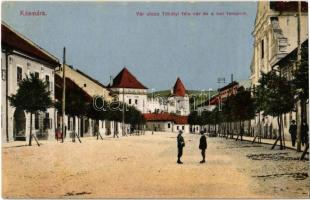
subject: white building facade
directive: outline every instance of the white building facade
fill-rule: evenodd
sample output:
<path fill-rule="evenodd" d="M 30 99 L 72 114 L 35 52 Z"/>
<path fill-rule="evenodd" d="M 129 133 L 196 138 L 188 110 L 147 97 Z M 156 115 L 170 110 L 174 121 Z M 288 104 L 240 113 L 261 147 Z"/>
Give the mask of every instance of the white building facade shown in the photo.
<path fill-rule="evenodd" d="M 1 83 L 2 90 L 1 97 L 1 120 L 2 142 L 7 142 L 17 140 L 26 140 L 29 138 L 30 126 L 32 126 L 33 134 L 35 134 L 38 139 L 51 139 L 54 137 L 55 129 L 55 108 L 50 108 L 45 112 L 39 112 L 34 115 L 32 123 L 30 125 L 30 114 L 21 109 L 17 109 L 11 106 L 7 97 L 17 93 L 18 87 L 18 83 L 27 76 L 33 74 L 48 83 L 50 92 L 51 92 L 50 97 L 54 102 L 54 69 L 60 65 L 58 59 L 25 37 L 14 30 L 8 25 L 2 22 L 2 41 L 1 78 L 2 76 Z"/>

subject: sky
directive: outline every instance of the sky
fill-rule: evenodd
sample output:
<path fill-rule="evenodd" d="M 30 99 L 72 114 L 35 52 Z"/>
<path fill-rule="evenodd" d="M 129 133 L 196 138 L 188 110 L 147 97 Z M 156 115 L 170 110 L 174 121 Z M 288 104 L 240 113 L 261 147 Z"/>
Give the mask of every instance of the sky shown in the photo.
<path fill-rule="evenodd" d="M 250 75 L 250 66 L 252 55 L 253 38 L 251 34 L 253 30 L 256 11 L 256 2 L 123 2 L 95 2 L 2 2 L 2 20 L 19 32 L 58 58 L 62 61 L 63 47 L 66 47 L 66 59 L 67 63 L 91 76 L 104 84 L 108 84 L 110 76 L 115 77 L 125 65 L 147 88 L 156 90 L 171 89 L 179 76 L 187 89 L 205 90 L 218 88 L 217 78 L 224 76 L 229 83 L 232 72 L 236 80 L 248 79 Z M 38 16 L 24 16 L 20 13 L 40 11 L 47 15 Z M 164 16 L 162 12 L 177 13 L 177 16 Z M 146 16 L 150 12 L 159 14 L 159 16 Z M 239 15 L 227 15 L 227 12 L 242 13 Z M 182 15 L 182 12 L 190 13 L 191 16 Z M 198 17 L 192 14 L 201 12 Z M 145 14 L 138 17 L 137 12 Z"/>

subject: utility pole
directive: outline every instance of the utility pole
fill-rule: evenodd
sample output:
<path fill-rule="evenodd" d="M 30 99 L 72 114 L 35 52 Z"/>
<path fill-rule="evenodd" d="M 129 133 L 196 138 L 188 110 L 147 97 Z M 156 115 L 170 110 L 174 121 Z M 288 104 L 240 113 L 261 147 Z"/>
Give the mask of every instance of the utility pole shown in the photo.
<path fill-rule="evenodd" d="M 66 53 L 66 49 L 64 46 L 63 53 L 63 68 L 62 66 L 63 70 L 63 87 L 62 104 L 62 142 L 64 142 L 65 125 L 65 97 L 66 89 L 65 91 L 66 85 L 66 78 L 65 73 Z"/>
<path fill-rule="evenodd" d="M 302 118 L 302 106 L 303 106 L 300 99 L 297 100 L 296 112 L 297 130 L 297 151 L 300 152 L 301 150 L 301 124 Z M 301 61 L 301 39 L 300 35 L 301 21 L 300 23 L 301 17 L 301 1 L 298 1 L 298 6 L 297 25 L 297 45 L 298 43 L 297 52 L 297 64 L 296 68 L 298 69 L 300 65 Z"/>

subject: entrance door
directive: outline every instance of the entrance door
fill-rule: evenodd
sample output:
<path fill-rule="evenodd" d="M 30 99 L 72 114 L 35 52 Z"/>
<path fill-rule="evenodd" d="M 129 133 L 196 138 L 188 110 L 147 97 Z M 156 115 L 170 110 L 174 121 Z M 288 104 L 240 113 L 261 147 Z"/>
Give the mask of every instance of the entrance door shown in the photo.
<path fill-rule="evenodd" d="M 17 140 L 26 141 L 25 131 L 26 129 L 26 119 L 25 114 L 23 110 L 17 107 L 14 113 L 13 130 L 13 134 L 14 140 Z"/>

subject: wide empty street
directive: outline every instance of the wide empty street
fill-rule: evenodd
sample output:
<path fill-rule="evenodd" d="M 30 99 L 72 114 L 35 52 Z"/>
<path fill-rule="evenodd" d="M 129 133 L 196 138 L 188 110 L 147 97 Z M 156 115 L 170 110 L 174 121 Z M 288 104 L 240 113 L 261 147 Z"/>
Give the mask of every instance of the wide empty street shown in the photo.
<path fill-rule="evenodd" d="M 82 138 L 82 144 L 67 141 L 63 144 L 55 141 L 43 141 L 41 146 L 25 146 L 26 142 L 5 143 L 2 148 L 2 194 L 4 198 L 104 198 L 120 198 L 124 197 L 131 198 L 180 198 L 185 197 L 189 198 L 252 197 L 260 198 L 269 197 L 309 197 L 308 161 L 298 161 L 300 154 L 292 150 L 270 150 L 270 145 L 254 144 L 250 142 L 221 138 L 208 138 L 207 160 L 206 164 L 200 164 L 201 156 L 198 147 L 200 135 L 183 134 L 186 143 L 182 160 L 185 164 L 181 165 L 176 164 L 177 146 L 175 133 L 148 133 L 144 135 L 115 138 L 107 137 L 102 140 L 98 140 L 94 137 Z"/>

